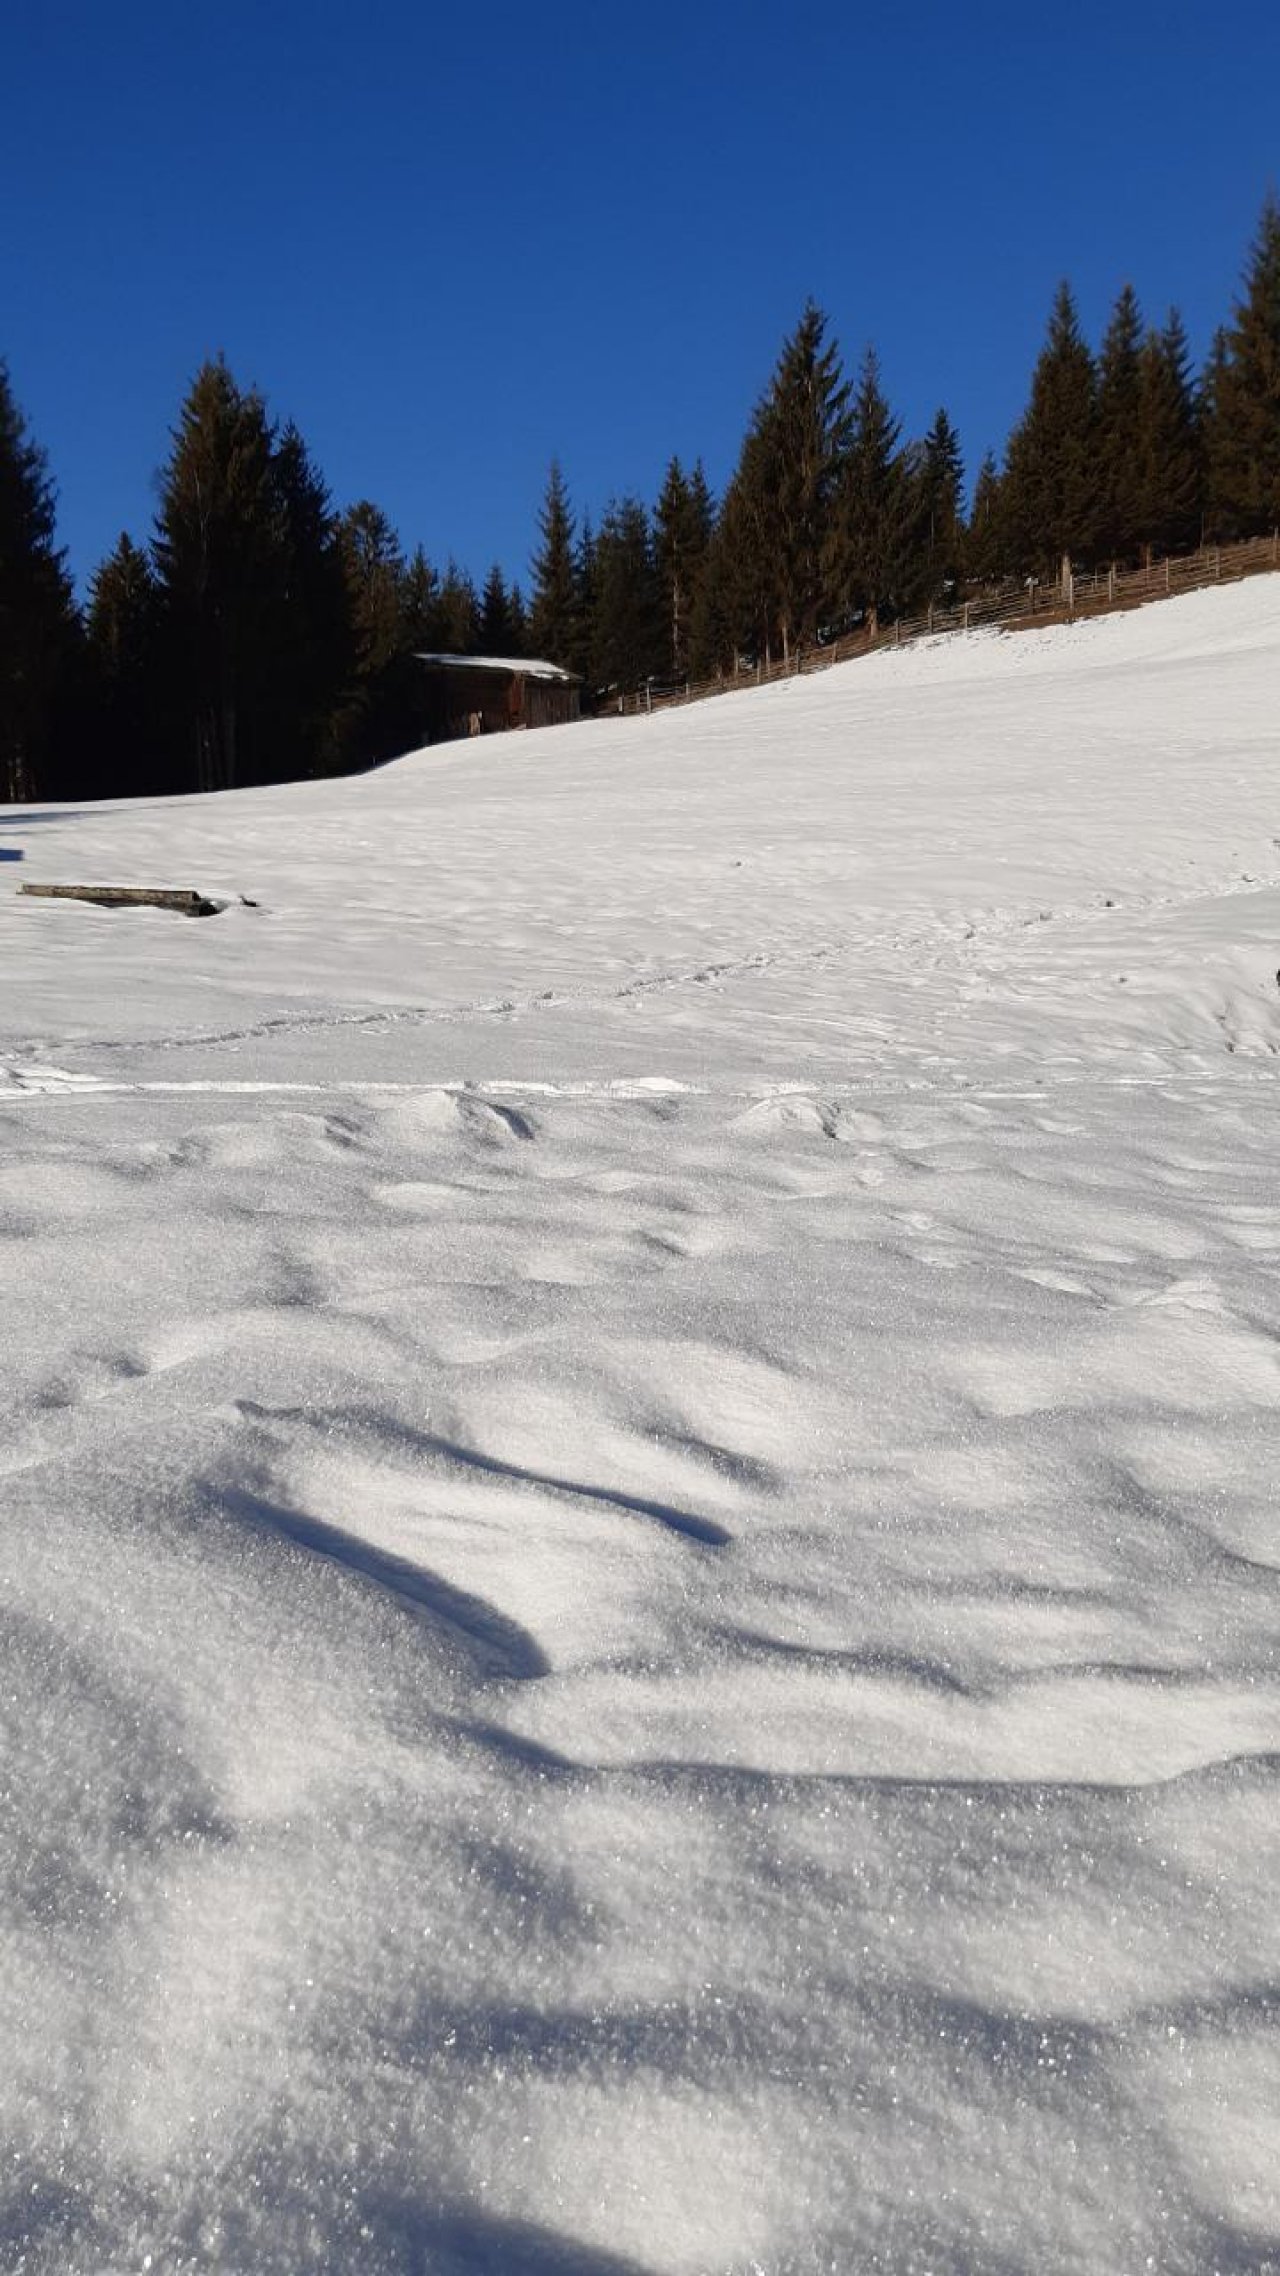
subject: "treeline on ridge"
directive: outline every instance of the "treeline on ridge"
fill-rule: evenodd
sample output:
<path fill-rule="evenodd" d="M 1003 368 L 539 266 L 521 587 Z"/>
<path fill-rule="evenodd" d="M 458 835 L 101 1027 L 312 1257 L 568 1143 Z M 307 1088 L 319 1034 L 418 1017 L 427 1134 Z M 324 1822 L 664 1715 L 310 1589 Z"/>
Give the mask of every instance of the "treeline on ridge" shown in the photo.
<path fill-rule="evenodd" d="M 553 465 L 539 517 L 528 602 L 495 565 L 480 589 L 454 562 L 439 571 L 367 500 L 338 512 L 296 426 L 274 422 L 259 392 L 241 387 L 220 358 L 198 371 L 172 435 L 150 544 L 124 536 L 96 572 L 81 611 L 56 542 L 53 482 L 0 363 L 0 795 L 13 801 L 155 794 L 353 772 L 422 740 L 421 651 L 545 657 L 582 675 L 587 709 L 647 684 L 670 685 L 731 673 L 743 658 L 774 662 L 849 630 L 1030 577 L 1187 550 L 1202 542 L 1267 534 L 1280 524 L 1280 203 L 1268 199 L 1233 315 L 1196 374 L 1178 313 L 1150 327 L 1131 286 L 1122 290 L 1096 354 L 1084 336 L 1069 286 L 1059 288 L 1025 408 L 1000 461 L 982 461 L 967 509 L 961 441 L 943 408 L 921 441 L 904 439 L 870 350 L 849 379 L 820 309 L 807 305 L 751 418 L 731 480 L 717 503 L 701 468 L 673 458 L 654 506 L 630 496 L 610 502 L 597 525 L 576 518 L 560 467 Z"/>

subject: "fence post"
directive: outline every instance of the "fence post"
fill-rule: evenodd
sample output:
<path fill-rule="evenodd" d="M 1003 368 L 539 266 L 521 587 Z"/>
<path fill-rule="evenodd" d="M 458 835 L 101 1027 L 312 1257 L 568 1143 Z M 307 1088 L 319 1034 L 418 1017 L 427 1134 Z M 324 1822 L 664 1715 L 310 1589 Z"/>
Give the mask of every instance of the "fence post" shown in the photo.
<path fill-rule="evenodd" d="M 1165 588 L 1167 594 L 1170 589 L 1170 562 L 1169 557 L 1166 557 L 1164 565 L 1165 573 Z"/>
<path fill-rule="evenodd" d="M 970 603 L 966 600 L 963 607 L 963 628 L 966 632 L 969 628 L 970 616 Z"/>

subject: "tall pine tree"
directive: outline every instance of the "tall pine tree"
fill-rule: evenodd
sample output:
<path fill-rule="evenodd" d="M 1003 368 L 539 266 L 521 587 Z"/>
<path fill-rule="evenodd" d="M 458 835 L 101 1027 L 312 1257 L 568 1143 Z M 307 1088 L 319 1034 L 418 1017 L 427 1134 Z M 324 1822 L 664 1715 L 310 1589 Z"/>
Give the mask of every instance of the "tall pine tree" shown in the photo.
<path fill-rule="evenodd" d="M 148 555 L 123 532 L 114 550 L 99 567 L 92 580 L 86 630 L 90 687 L 95 715 L 95 742 L 100 755 L 101 789 L 115 796 L 137 796 L 190 788 L 189 757 L 175 731 L 175 693 L 162 598 Z"/>
<path fill-rule="evenodd" d="M 1280 202 L 1273 193 L 1265 203 L 1246 274 L 1244 292 L 1221 344 L 1208 389 L 1208 462 L 1209 512 L 1215 536 L 1242 539 L 1280 529 Z"/>
<path fill-rule="evenodd" d="M 1100 489 L 1097 466 L 1097 377 L 1094 358 L 1083 336 L 1070 286 L 1063 282 L 1055 298 L 1046 341 L 1033 375 L 1029 405 L 1009 441 L 1002 491 L 1002 519 L 1014 566 L 1023 571 L 1057 571 L 1063 562 L 1092 559 L 1099 539 Z"/>
<path fill-rule="evenodd" d="M 270 483 L 276 534 L 271 583 L 263 594 L 263 635 L 270 649 L 263 677 L 261 710 L 255 724 L 257 746 L 255 780 L 292 780 L 339 769 L 342 762 L 336 729 L 342 700 L 355 672 L 356 642 L 339 528 L 327 488 L 296 426 L 288 421 L 275 439 L 271 456 Z"/>
<path fill-rule="evenodd" d="M 539 543 L 532 564 L 533 585 L 530 606 L 530 639 L 538 658 L 571 667 L 577 644 L 579 614 L 574 539 L 574 518 L 559 462 L 553 460 L 538 521 Z"/>
<path fill-rule="evenodd" d="M 689 677 L 692 630 L 714 522 L 713 504 L 700 461 L 688 477 L 678 458 L 671 459 L 655 511 L 655 553 L 663 622 L 661 672 L 676 682 Z"/>
<path fill-rule="evenodd" d="M 995 454 L 989 450 L 983 458 L 975 483 L 971 508 L 964 534 L 963 559 L 966 580 L 979 585 L 997 585 L 1006 577 L 1008 567 L 1007 552 L 1001 512 L 1001 479 Z"/>
<path fill-rule="evenodd" d="M 184 684 L 197 788 L 219 790 L 245 778 L 246 751 L 269 664 L 263 636 L 263 602 L 277 584 L 280 535 L 272 474 L 273 431 L 261 395 L 239 389 L 223 358 L 202 366 L 183 404 L 169 462 L 162 473 L 155 550 Z"/>
<path fill-rule="evenodd" d="M 848 432 L 848 397 L 835 344 L 827 340 L 825 315 L 810 301 L 783 347 L 767 390 L 755 410 L 723 506 L 720 532 L 725 605 L 738 639 L 769 661 L 813 640 L 829 608 L 829 537 L 833 500 Z"/>
<path fill-rule="evenodd" d="M 777 639 L 785 659 L 796 645 L 812 643 L 827 612 L 828 544 L 832 507 L 843 454 L 849 438 L 848 396 L 835 343 L 826 339 L 826 316 L 810 301 L 794 333 L 784 345 L 766 405 L 761 433 L 766 447 L 765 478 L 772 493 L 768 541 L 776 551 Z"/>
<path fill-rule="evenodd" d="M 601 693 L 636 690 L 662 671 L 664 646 L 662 600 L 645 506 L 633 498 L 608 506 L 595 544 L 594 599 L 590 677 Z"/>
<path fill-rule="evenodd" d="M 1163 332 L 1148 331 L 1140 353 L 1140 400 L 1137 463 L 1137 535 L 1147 562 L 1155 551 L 1167 553 L 1191 548 L 1200 538 L 1203 507 L 1204 473 L 1201 426 L 1185 333 L 1178 313 L 1172 311 Z"/>
<path fill-rule="evenodd" d="M 62 555 L 55 544 L 55 499 L 45 456 L 30 436 L 11 389 L 7 368 L 0 362 L 0 785 L 9 802 L 25 802 L 40 794 L 58 795 L 59 731 L 68 678 L 76 665 L 81 632 Z"/>
<path fill-rule="evenodd" d="M 1132 555 L 1143 541 L 1142 521 L 1144 512 L 1142 434 L 1144 403 L 1142 352 L 1144 330 L 1141 311 L 1133 286 L 1126 284 L 1118 297 L 1102 345 L 1098 374 L 1097 421 L 1098 510 L 1096 540 L 1102 556 L 1114 559 Z"/>
<path fill-rule="evenodd" d="M 899 447 L 901 430 L 883 391 L 875 349 L 867 349 L 852 406 L 851 437 L 841 463 L 829 544 L 829 558 L 835 598 L 842 617 L 863 612 L 873 636 L 883 615 L 901 607 L 912 581 L 918 531 L 918 485 L 912 464 Z"/>
<path fill-rule="evenodd" d="M 959 438 L 944 409 L 939 409 L 922 447 L 918 478 L 917 536 L 919 553 L 919 581 L 923 598 L 930 603 L 949 596 L 962 574 L 963 540 L 963 464 Z"/>
<path fill-rule="evenodd" d="M 520 654 L 512 602 L 501 567 L 495 563 L 489 571 L 480 599 L 478 635 L 480 652 L 493 657 L 513 657 Z"/>

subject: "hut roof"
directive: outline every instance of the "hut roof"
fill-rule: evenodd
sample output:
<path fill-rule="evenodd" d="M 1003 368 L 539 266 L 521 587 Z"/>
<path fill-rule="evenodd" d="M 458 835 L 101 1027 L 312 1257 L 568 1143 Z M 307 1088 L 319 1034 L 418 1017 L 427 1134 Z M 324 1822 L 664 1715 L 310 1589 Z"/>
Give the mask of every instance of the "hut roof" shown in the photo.
<path fill-rule="evenodd" d="M 475 671 L 492 671 L 552 682 L 571 683 L 576 679 L 576 675 L 550 662 L 525 658 L 503 658 L 469 655 L 416 652 L 416 659 L 430 665 Z"/>

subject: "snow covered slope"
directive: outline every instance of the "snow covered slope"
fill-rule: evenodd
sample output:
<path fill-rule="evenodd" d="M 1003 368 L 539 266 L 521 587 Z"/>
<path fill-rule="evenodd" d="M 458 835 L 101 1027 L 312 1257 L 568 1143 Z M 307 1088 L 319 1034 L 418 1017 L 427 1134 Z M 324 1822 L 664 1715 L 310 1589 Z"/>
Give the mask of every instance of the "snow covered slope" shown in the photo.
<path fill-rule="evenodd" d="M 90 810 L 0 811 L 0 1623 L 0 2268 L 42 2276 L 221 2270 L 244 2276 L 668 2276 L 1266 2270 L 1280 2263 L 1280 1526 L 1280 704 L 1280 580 L 1264 579 L 1084 627 L 941 642 L 668 716 L 436 749 L 358 781 Z M 194 885 L 229 902 L 214 920 L 19 900 L 21 879 Z"/>

